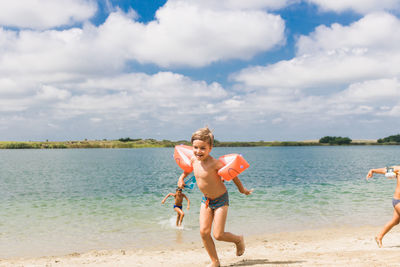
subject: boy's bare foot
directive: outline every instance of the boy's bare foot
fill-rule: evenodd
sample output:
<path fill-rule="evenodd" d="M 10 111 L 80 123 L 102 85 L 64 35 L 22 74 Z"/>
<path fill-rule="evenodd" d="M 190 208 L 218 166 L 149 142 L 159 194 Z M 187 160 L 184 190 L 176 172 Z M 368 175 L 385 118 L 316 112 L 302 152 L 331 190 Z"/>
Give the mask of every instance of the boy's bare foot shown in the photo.
<path fill-rule="evenodd" d="M 375 236 L 375 240 L 379 248 L 382 248 L 383 244 L 382 246 L 382 239 L 377 237 L 378 236 Z"/>
<path fill-rule="evenodd" d="M 220 264 L 218 260 L 217 262 L 213 262 L 209 265 L 206 267 L 220 267 Z"/>
<path fill-rule="evenodd" d="M 240 240 L 237 244 L 236 242 L 236 255 L 239 256 L 243 255 L 245 251 L 245 246 L 244 237 L 242 236 L 241 235 Z"/>

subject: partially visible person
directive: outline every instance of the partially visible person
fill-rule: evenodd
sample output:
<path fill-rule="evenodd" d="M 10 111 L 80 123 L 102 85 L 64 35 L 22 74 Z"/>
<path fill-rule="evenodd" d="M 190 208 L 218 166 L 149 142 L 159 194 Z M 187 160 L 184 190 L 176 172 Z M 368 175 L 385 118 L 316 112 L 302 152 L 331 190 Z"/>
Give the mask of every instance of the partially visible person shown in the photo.
<path fill-rule="evenodd" d="M 394 211 L 393 214 L 392 219 L 386 223 L 379 233 L 375 236 L 375 240 L 380 248 L 382 247 L 382 239 L 394 226 L 399 224 L 400 220 L 400 176 L 399 174 L 400 170 L 400 166 L 394 166 L 389 168 L 382 168 L 372 169 L 367 173 L 366 179 L 372 178 L 375 173 L 379 174 L 383 174 L 387 177 L 391 179 L 396 179 L 397 183 L 393 198 L 392 199 L 392 203 Z"/>

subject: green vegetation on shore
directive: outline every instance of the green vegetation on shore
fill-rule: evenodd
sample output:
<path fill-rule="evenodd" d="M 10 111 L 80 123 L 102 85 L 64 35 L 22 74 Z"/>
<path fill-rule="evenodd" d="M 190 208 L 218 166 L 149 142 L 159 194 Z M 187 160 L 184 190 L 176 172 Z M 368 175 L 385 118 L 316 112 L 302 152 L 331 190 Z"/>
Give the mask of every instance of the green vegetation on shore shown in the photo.
<path fill-rule="evenodd" d="M 396 145 L 400 144 L 400 134 L 396 135 L 389 136 L 381 139 L 379 139 L 377 141 L 378 143 L 383 144 L 396 144 Z"/>
<path fill-rule="evenodd" d="M 182 144 L 190 145 L 190 142 L 185 140 L 175 141 L 166 140 L 144 139 L 137 138 L 133 139 L 128 137 L 115 140 L 94 140 L 72 141 L 25 141 L 27 142 L 0 141 L 0 149 L 56 149 L 79 148 L 139 148 L 162 147 L 174 147 L 175 145 Z M 400 145 L 400 134 L 376 140 L 351 140 L 350 138 L 346 137 L 325 136 L 318 140 L 300 141 L 252 141 L 224 142 L 215 140 L 214 147 L 234 147 L 279 146 L 318 146 L 341 145 Z"/>
<path fill-rule="evenodd" d="M 57 141 L 59 142 L 45 141 L 42 142 L 38 141 L 14 142 L 10 141 L 0 141 L 0 149 L 56 149 L 79 148 L 132 148 L 165 147 L 173 147 L 176 142 L 169 141 L 167 140 L 159 141 L 152 139 L 136 139 L 133 141 L 107 140 L 94 140 L 72 141 Z"/>
<path fill-rule="evenodd" d="M 137 139 L 133 141 L 105 140 L 75 141 L 63 141 L 59 142 L 45 141 L 42 142 L 38 141 L 15 142 L 9 141 L 0 141 L 0 149 L 56 149 L 79 148 L 138 148 L 161 147 L 174 147 L 175 145 L 182 144 L 190 145 L 190 142 L 184 140 L 180 141 L 174 141 L 164 140 L 160 141 L 153 139 Z M 320 143 L 317 141 L 285 141 L 281 142 L 277 141 L 269 142 L 262 141 L 250 142 L 222 142 L 216 141 L 214 147 L 245 147 L 268 146 L 315 146 L 328 145 Z M 357 143 L 357 145 L 361 145 L 365 143 Z"/>
<path fill-rule="evenodd" d="M 346 137 L 327 136 L 326 136 L 319 140 L 319 143 L 325 144 L 336 145 L 346 145 L 351 144 L 352 140 L 350 138 Z"/>

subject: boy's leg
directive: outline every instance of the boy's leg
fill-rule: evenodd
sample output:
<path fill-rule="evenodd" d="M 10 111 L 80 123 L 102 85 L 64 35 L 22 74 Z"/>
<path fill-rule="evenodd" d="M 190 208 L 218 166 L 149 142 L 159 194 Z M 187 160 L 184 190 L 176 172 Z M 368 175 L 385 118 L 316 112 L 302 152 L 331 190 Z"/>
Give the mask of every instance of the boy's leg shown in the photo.
<path fill-rule="evenodd" d="M 176 207 L 174 209 L 177 213 L 177 220 L 176 225 L 179 226 L 181 225 L 184 215 L 184 213 L 180 208 Z"/>
<path fill-rule="evenodd" d="M 216 250 L 214 242 L 211 236 L 212 220 L 213 222 L 214 213 L 212 209 L 206 207 L 204 203 L 202 203 L 200 209 L 199 224 L 200 222 L 200 234 L 205 248 L 207 252 L 208 253 L 213 265 L 218 266 L 219 266 L 219 261 Z"/>
<path fill-rule="evenodd" d="M 385 225 L 381 231 L 375 238 L 376 241 L 379 247 L 382 247 L 382 240 L 385 234 L 391 230 L 395 225 L 399 224 L 400 220 L 400 205 L 396 205 L 394 208 L 394 211 L 392 219 Z"/>
<path fill-rule="evenodd" d="M 215 209 L 214 214 L 214 225 L 213 234 L 216 239 L 220 241 L 231 242 L 236 244 L 237 250 L 237 256 L 240 256 L 244 253 L 245 247 L 243 236 L 239 236 L 231 233 L 229 232 L 225 232 L 225 225 L 229 206 L 226 205 Z"/>

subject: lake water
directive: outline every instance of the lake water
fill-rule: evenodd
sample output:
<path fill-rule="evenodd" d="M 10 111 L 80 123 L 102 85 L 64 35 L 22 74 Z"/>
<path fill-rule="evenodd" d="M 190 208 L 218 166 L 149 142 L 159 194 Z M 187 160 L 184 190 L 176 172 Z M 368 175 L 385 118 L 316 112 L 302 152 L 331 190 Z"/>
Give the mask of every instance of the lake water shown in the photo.
<path fill-rule="evenodd" d="M 177 179 L 181 172 L 173 158 L 173 148 L 147 148 L 142 149 L 10 150 L 0 150 L 0 258 L 58 255 L 104 249 L 125 249 L 158 246 L 169 246 L 174 243 L 200 242 L 198 220 L 201 195 L 197 187 L 185 191 L 191 202 L 191 208 L 188 212 L 184 201 L 185 215 L 183 229 L 176 229 L 172 196 L 162 206 L 161 201 L 167 193 L 175 191 Z M 231 153 L 241 153 L 251 165 L 240 177 L 246 188 L 255 188 L 251 196 L 240 195 L 232 181 L 226 183 L 230 196 L 230 206 L 226 230 L 247 235 L 340 226 L 382 225 L 391 218 L 392 212 L 391 200 L 395 186 L 395 181 L 386 179 L 382 174 L 367 182 L 364 177 L 370 168 L 399 164 L 398 157 L 400 146 L 353 146 L 333 147 L 266 147 L 244 148 L 213 148 L 212 155 L 216 157 Z"/>

